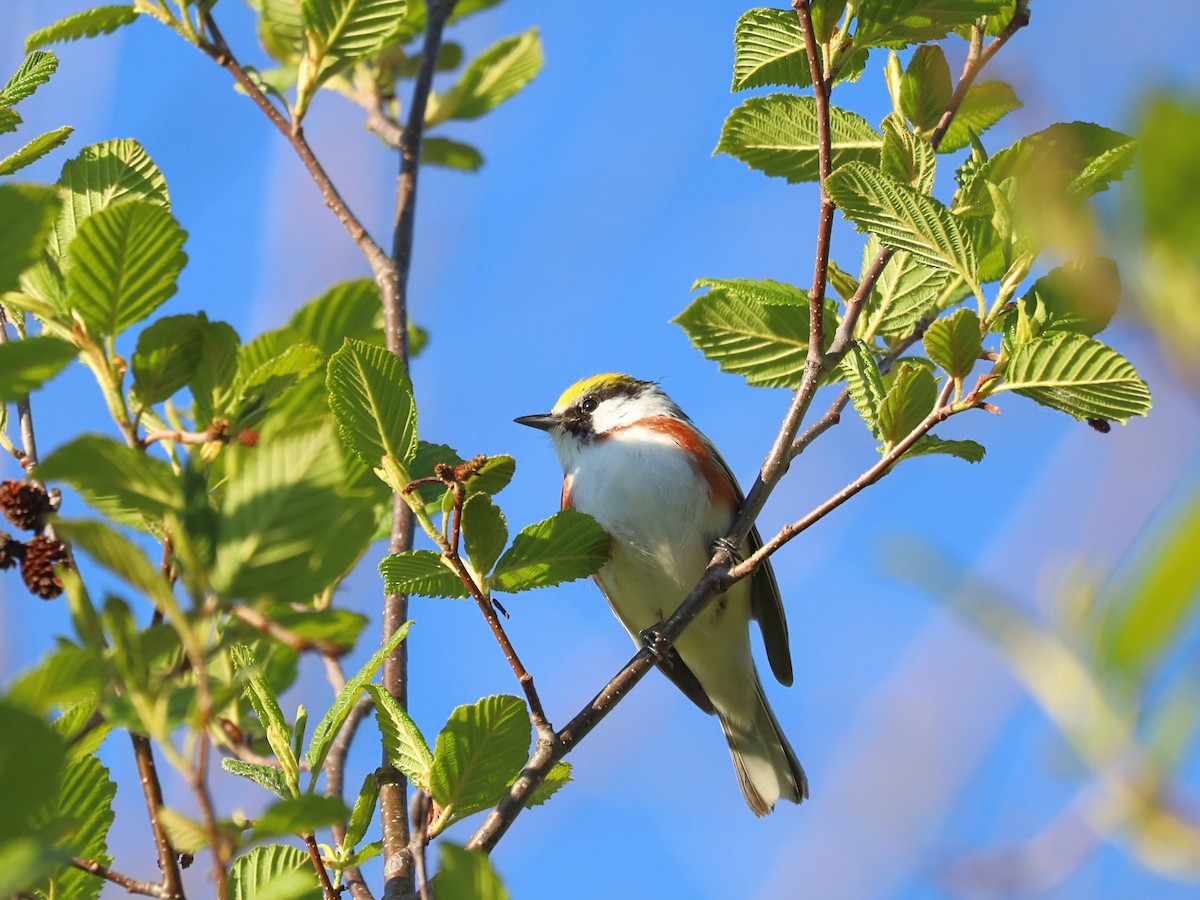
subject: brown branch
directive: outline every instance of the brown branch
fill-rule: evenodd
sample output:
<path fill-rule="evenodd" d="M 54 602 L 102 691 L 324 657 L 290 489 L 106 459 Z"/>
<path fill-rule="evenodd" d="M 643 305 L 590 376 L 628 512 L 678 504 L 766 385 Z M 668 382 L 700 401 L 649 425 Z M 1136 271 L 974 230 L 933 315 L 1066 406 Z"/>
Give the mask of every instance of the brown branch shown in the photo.
<path fill-rule="evenodd" d="M 131 732 L 130 736 L 155 843 L 159 866 L 163 874 L 162 897 L 166 900 L 181 900 L 185 896 L 176 852 L 159 817 L 159 811 L 164 805 L 161 784 L 158 777 L 151 744 L 148 738 Z"/>
<path fill-rule="evenodd" d="M 322 887 L 324 900 L 339 900 L 339 892 L 333 886 L 327 870 L 322 859 L 313 834 L 309 833 L 302 836 Z"/>
<path fill-rule="evenodd" d="M 251 627 L 268 635 L 298 653 L 316 650 L 326 657 L 336 657 L 345 653 L 345 648 L 329 641 L 312 641 L 283 626 L 253 608 L 240 604 L 233 604 L 227 607 L 227 611 Z"/>
<path fill-rule="evenodd" d="M 410 851 L 414 860 L 416 879 L 420 900 L 431 900 L 429 879 L 426 861 L 426 847 L 428 843 L 427 831 L 432 799 L 429 794 L 422 790 L 417 790 L 414 794 L 410 808 L 412 834 Z"/>
<path fill-rule="evenodd" d="M 33 423 L 32 410 L 27 392 L 15 401 L 17 411 L 22 444 L 22 456 L 18 459 L 25 471 L 31 473 L 36 467 L 39 459 Z M 3 307 L 0 307 L 0 344 L 5 344 L 10 341 L 6 324 L 7 317 Z"/>
<path fill-rule="evenodd" d="M 69 864 L 76 868 L 125 888 L 128 893 L 161 898 L 167 897 L 165 885 L 139 881 L 115 871 L 94 860 L 84 859 L 73 857 Z"/>
<path fill-rule="evenodd" d="M 364 718 L 375 706 L 369 694 L 363 694 L 355 703 L 330 748 L 323 770 L 326 778 L 325 793 L 329 796 L 344 800 L 344 780 L 346 759 L 358 728 Z M 343 881 L 347 885 L 354 900 L 374 900 L 373 895 L 363 878 L 359 867 L 348 867 L 343 872 Z M 327 676 L 335 695 L 340 694 L 346 683 L 345 675 L 338 658 L 323 655 Z M 346 835 L 346 823 L 342 821 L 333 823 L 331 830 L 336 844 L 344 843 Z"/>
<path fill-rule="evenodd" d="M 203 432 L 186 432 L 174 430 L 161 430 L 163 431 L 148 432 L 140 441 L 142 445 L 147 446 L 157 442 L 164 442 L 168 441 L 188 445 L 198 445 L 219 439 L 219 434 L 213 430 L 207 430 Z"/>

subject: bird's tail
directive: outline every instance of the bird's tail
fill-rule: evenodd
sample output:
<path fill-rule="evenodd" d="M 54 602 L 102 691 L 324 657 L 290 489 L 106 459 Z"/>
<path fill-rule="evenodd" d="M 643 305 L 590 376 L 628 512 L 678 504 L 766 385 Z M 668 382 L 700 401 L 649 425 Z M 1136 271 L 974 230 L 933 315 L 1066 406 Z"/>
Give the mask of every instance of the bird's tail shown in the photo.
<path fill-rule="evenodd" d="M 756 676 L 751 702 L 736 710 L 717 709 L 728 743 L 741 790 L 752 811 L 758 816 L 766 816 L 780 798 L 799 803 L 808 797 L 808 782 L 802 767 L 781 729 Z"/>

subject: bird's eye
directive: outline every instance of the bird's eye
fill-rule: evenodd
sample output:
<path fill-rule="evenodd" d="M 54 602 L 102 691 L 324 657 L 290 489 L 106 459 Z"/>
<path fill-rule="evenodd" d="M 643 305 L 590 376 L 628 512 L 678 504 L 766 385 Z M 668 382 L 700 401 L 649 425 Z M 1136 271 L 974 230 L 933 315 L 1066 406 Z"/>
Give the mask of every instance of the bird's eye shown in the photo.
<path fill-rule="evenodd" d="M 590 413 L 595 411 L 598 405 L 597 399 L 589 397 L 583 400 L 580 405 L 580 409 L 584 412 Z"/>

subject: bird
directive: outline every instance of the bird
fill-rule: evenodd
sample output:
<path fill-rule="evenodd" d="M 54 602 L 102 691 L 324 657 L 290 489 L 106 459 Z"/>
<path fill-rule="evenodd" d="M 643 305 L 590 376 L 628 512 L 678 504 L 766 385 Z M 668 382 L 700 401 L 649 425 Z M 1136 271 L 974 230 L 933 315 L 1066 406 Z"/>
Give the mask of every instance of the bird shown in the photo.
<path fill-rule="evenodd" d="M 579 380 L 564 392 L 548 413 L 518 417 L 514 422 L 549 433 L 564 473 L 560 506 L 591 515 L 611 537 L 611 557 L 593 577 L 620 622 L 639 647 L 675 611 L 701 578 L 719 541 L 728 533 L 744 499 L 734 475 L 712 443 L 656 383 L 617 373 L 603 373 Z M 781 798 L 798 804 L 808 796 L 807 777 L 766 698 L 751 652 L 750 621 L 758 620 L 772 673 L 787 687 L 793 677 L 784 607 L 769 560 L 765 560 L 751 577 L 736 582 L 687 627 L 669 650 L 659 654 L 658 668 L 701 710 L 720 719 L 742 794 L 756 816 L 768 815 Z M 762 545 L 754 528 L 738 551 L 743 557 Z"/>

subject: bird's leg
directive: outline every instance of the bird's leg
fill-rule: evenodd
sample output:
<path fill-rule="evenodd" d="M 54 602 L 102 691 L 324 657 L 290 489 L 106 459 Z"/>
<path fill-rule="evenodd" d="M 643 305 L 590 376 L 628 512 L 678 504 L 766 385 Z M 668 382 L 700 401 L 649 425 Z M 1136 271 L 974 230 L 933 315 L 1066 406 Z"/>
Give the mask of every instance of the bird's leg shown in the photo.
<path fill-rule="evenodd" d="M 728 554 L 733 560 L 735 564 L 743 562 L 743 557 L 741 551 L 734 543 L 727 538 L 720 537 L 715 540 L 711 546 L 711 551 L 714 555 L 720 552 Z"/>
<path fill-rule="evenodd" d="M 661 621 L 658 625 L 647 628 L 639 632 L 639 637 L 645 649 L 649 650 L 656 659 L 658 663 L 664 663 L 666 660 L 666 651 L 659 648 L 663 641 L 663 638 L 659 630 L 662 625 Z"/>

